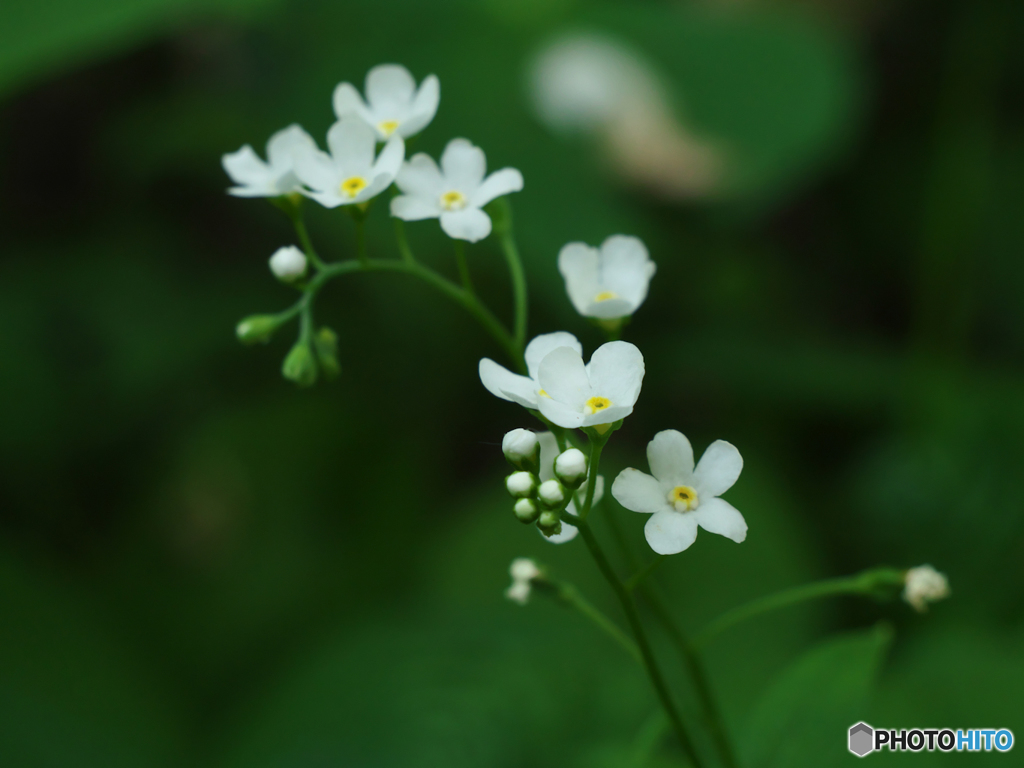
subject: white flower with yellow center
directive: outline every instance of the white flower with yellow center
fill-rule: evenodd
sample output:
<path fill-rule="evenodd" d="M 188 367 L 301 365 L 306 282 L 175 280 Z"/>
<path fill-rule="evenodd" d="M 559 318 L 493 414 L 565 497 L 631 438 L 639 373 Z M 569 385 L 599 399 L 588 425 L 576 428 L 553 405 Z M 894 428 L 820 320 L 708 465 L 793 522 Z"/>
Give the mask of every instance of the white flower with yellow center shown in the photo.
<path fill-rule="evenodd" d="M 547 396 L 539 384 L 539 370 L 542 360 L 552 351 L 560 347 L 567 347 L 579 354 L 583 351 L 581 344 L 573 335 L 566 332 L 556 332 L 537 336 L 527 345 L 524 355 L 528 372 L 526 376 L 515 374 L 491 359 L 485 358 L 479 361 L 479 374 L 481 381 L 487 390 L 499 398 L 516 403 L 533 410 L 538 409 L 538 400 Z"/>
<path fill-rule="evenodd" d="M 302 193 L 328 208 L 366 202 L 389 187 L 394 180 L 404 157 L 404 141 L 397 135 L 388 140 L 379 155 L 375 158 L 375 136 L 370 127 L 357 117 L 347 117 L 332 125 L 326 138 L 331 154 L 324 153 L 314 146 L 294 152 L 296 174 L 309 189 Z"/>
<path fill-rule="evenodd" d="M 605 240 L 599 249 L 577 242 L 568 244 L 561 249 L 558 259 L 558 267 L 565 280 L 567 292 L 575 308 L 582 316 L 606 320 L 632 315 L 647 297 L 649 283 L 657 268 L 650 259 L 646 247 L 637 237 L 614 235 Z"/>
<path fill-rule="evenodd" d="M 356 116 L 373 128 L 379 141 L 385 141 L 393 135 L 408 138 L 422 130 L 431 122 L 438 108 L 440 95 L 439 79 L 433 74 L 425 78 L 418 89 L 410 72 L 403 66 L 392 64 L 378 65 L 370 70 L 365 79 L 365 101 L 354 86 L 347 82 L 340 83 L 334 91 L 333 100 L 334 111 L 339 119 L 349 116 Z"/>
<path fill-rule="evenodd" d="M 267 161 L 262 160 L 249 144 L 234 152 L 222 156 L 222 165 L 236 186 L 229 189 L 227 193 L 239 197 L 277 197 L 301 190 L 301 183 L 294 171 L 293 157 L 296 151 L 306 151 L 315 149 L 315 141 L 299 125 L 292 125 L 272 135 L 267 144 Z"/>
<path fill-rule="evenodd" d="M 584 365 L 579 349 L 566 346 L 562 346 L 549 352 L 540 363 L 537 379 L 544 396 L 538 398 L 537 407 L 546 419 L 564 428 L 599 427 L 613 423 L 629 415 L 639 395 L 645 370 L 643 357 L 638 348 L 629 342 L 613 341 L 603 345 L 595 351 L 589 364 Z"/>
<path fill-rule="evenodd" d="M 554 464 L 560 453 L 556 439 L 551 432 L 544 432 L 537 435 L 540 445 L 540 468 L 539 477 L 542 483 L 555 479 Z M 550 537 L 544 536 L 545 540 L 552 543 L 559 544 L 573 540 L 578 535 L 578 529 L 563 520 L 561 532 Z M 605 481 L 603 476 L 599 475 L 595 483 L 595 492 L 592 504 L 596 504 L 603 498 Z M 578 512 L 574 501 L 570 501 L 566 508 L 567 512 L 575 516 Z M 578 493 L 585 494 L 585 483 Z"/>
<path fill-rule="evenodd" d="M 630 467 L 623 470 L 612 484 L 612 495 L 623 507 L 636 512 L 652 514 L 645 527 L 646 539 L 654 551 L 663 555 L 676 554 L 686 549 L 696 540 L 698 526 L 738 542 L 746 540 L 747 526 L 741 513 L 719 497 L 737 481 L 744 463 L 737 449 L 728 442 L 718 440 L 710 445 L 695 468 L 692 448 L 687 438 L 676 430 L 659 432 L 648 445 L 647 454 L 652 476 Z"/>
<path fill-rule="evenodd" d="M 924 565 L 910 569 L 906 572 L 903 598 L 916 610 L 920 612 L 927 610 L 927 604 L 948 597 L 950 593 L 949 583 L 945 575 L 939 572 L 930 565 Z"/>
<path fill-rule="evenodd" d="M 440 168 L 430 156 L 419 152 L 403 165 L 395 182 L 403 194 L 391 200 L 391 215 L 406 221 L 439 218 L 442 229 L 451 238 L 475 242 L 488 236 L 492 228 L 490 217 L 480 208 L 496 198 L 523 189 L 523 177 L 517 169 L 505 168 L 486 176 L 486 159 L 483 151 L 465 139 L 457 138 L 449 142 L 442 155 Z"/>

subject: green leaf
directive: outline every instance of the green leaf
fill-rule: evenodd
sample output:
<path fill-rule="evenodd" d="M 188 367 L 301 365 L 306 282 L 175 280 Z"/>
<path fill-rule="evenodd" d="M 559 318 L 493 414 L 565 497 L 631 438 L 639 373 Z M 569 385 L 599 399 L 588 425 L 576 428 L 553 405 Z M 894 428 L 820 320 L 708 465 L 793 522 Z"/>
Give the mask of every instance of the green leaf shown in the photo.
<path fill-rule="evenodd" d="M 845 748 L 847 728 L 866 716 L 865 709 L 877 672 L 892 638 L 892 631 L 887 625 L 881 624 L 870 630 L 829 639 L 809 651 L 782 673 L 761 699 L 752 715 L 742 746 L 746 764 L 751 768 L 790 768 L 844 765 L 856 759 Z"/>

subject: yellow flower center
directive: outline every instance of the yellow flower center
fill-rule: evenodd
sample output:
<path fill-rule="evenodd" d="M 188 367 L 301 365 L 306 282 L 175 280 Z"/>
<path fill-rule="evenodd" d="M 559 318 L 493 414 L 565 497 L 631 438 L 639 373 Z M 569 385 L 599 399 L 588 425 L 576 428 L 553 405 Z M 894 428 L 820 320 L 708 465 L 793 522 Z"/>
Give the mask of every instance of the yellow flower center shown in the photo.
<path fill-rule="evenodd" d="M 396 120 L 385 120 L 378 123 L 378 127 L 383 134 L 387 137 L 390 137 L 399 126 L 400 121 Z"/>
<path fill-rule="evenodd" d="M 676 511 L 681 512 L 691 511 L 699 505 L 699 501 L 697 493 L 694 488 L 687 486 L 677 486 L 668 493 L 668 500 Z"/>
<path fill-rule="evenodd" d="M 611 291 L 603 291 L 595 296 L 594 301 L 601 302 L 613 299 L 620 298 L 617 294 Z"/>
<path fill-rule="evenodd" d="M 539 391 L 538 389 L 538 395 L 551 399 L 550 395 L 544 389 L 540 389 Z"/>
<path fill-rule="evenodd" d="M 366 179 L 360 177 L 350 177 L 342 182 L 339 187 L 342 194 L 350 198 L 355 198 L 367 185 Z"/>
<path fill-rule="evenodd" d="M 448 211 L 456 211 L 464 209 L 468 201 L 464 194 L 456 190 L 452 190 L 443 194 L 440 200 L 441 206 Z"/>
<path fill-rule="evenodd" d="M 588 414 L 593 414 L 606 409 L 612 405 L 611 401 L 607 398 L 594 396 L 585 402 L 585 409 Z"/>

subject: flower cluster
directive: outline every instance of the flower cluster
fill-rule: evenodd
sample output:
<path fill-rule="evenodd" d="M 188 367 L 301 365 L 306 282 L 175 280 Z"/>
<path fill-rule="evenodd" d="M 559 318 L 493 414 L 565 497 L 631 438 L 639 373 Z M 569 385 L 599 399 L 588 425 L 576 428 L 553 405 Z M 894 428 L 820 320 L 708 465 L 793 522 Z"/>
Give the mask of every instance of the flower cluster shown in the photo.
<path fill-rule="evenodd" d="M 451 140 L 442 154 L 440 169 L 430 156 L 420 153 L 405 161 L 405 140 L 423 130 L 433 120 L 440 102 L 440 85 L 436 76 L 430 75 L 417 87 L 412 75 L 402 66 L 389 64 L 375 67 L 366 76 L 365 99 L 351 83 L 343 82 L 336 87 L 333 98 L 336 121 L 326 133 L 326 153 L 306 131 L 296 124 L 274 134 L 267 144 L 267 161 L 262 160 L 249 144 L 223 157 L 223 167 L 236 185 L 228 190 L 234 196 L 276 198 L 291 195 L 307 197 L 327 208 L 353 206 L 362 209 L 394 183 L 402 193 L 391 200 L 390 215 L 406 221 L 438 218 L 444 232 L 454 239 L 475 242 L 489 236 L 493 223 L 483 207 L 493 200 L 524 188 L 521 172 L 509 167 L 487 175 L 485 153 L 463 137 Z"/>

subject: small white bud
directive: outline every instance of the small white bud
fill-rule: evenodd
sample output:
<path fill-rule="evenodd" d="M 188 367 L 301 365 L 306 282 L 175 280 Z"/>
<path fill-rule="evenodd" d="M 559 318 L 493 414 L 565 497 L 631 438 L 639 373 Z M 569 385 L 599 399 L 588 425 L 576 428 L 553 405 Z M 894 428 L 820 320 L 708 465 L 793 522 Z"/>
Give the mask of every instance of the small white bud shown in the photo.
<path fill-rule="evenodd" d="M 517 558 L 512 561 L 510 568 L 510 574 L 513 580 L 518 581 L 528 581 L 537 578 L 541 575 L 540 569 L 532 559 L 528 558 Z"/>
<path fill-rule="evenodd" d="M 950 592 L 948 581 L 945 575 L 937 571 L 931 565 L 923 565 L 908 570 L 905 577 L 905 588 L 903 594 L 904 599 L 919 612 L 925 611 L 928 603 L 943 599 L 949 596 Z"/>
<path fill-rule="evenodd" d="M 307 265 L 307 259 L 301 250 L 294 246 L 286 246 L 278 249 L 271 257 L 269 263 L 272 273 L 279 279 L 285 282 L 291 282 L 301 277 L 306 273 Z"/>
<path fill-rule="evenodd" d="M 580 449 L 572 448 L 558 455 L 555 461 L 554 470 L 557 477 L 568 487 L 574 490 L 580 486 L 587 477 L 587 459 Z"/>
<path fill-rule="evenodd" d="M 552 507 L 559 507 L 565 501 L 565 492 L 563 484 L 554 478 L 541 483 L 538 489 L 538 495 L 541 501 L 545 506 Z"/>
<path fill-rule="evenodd" d="M 513 473 L 506 478 L 506 487 L 508 491 L 513 497 L 520 498 L 528 497 L 532 496 L 536 487 L 537 481 L 536 477 L 532 473 L 525 471 L 520 471 Z"/>
<path fill-rule="evenodd" d="M 536 472 L 539 465 L 539 441 L 536 433 L 525 429 L 515 429 L 505 435 L 502 442 L 502 450 L 507 460 L 516 468 Z"/>
<path fill-rule="evenodd" d="M 508 599 L 521 605 L 526 605 L 528 601 L 531 591 L 531 585 L 529 581 L 515 581 L 506 589 L 505 594 Z"/>
<path fill-rule="evenodd" d="M 529 523 L 536 520 L 540 511 L 537 505 L 532 499 L 526 498 L 521 498 L 514 504 L 514 513 L 519 520 L 525 523 Z"/>

